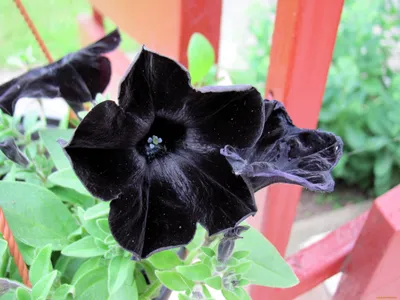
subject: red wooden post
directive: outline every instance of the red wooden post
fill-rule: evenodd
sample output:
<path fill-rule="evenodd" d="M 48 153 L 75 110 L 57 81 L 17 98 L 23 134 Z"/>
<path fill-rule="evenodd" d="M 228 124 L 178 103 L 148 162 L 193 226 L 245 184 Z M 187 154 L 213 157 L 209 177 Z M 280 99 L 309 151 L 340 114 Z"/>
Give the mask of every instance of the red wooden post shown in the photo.
<path fill-rule="evenodd" d="M 363 228 L 349 257 L 348 262 L 344 270 L 344 274 L 334 299 L 338 300 L 357 299 L 361 300 L 390 299 L 400 299 L 400 184 L 382 196 L 375 201 Z"/>
<path fill-rule="evenodd" d="M 326 81 L 334 47 L 338 26 L 343 5 L 343 0 L 278 0 L 277 12 L 271 52 L 269 72 L 267 82 L 267 93 L 271 90 L 276 98 L 284 103 L 295 124 L 300 127 L 315 128 L 317 124 L 319 112 L 321 105 Z M 297 206 L 301 193 L 301 187 L 283 184 L 277 184 L 268 188 L 267 199 L 263 209 L 263 219 L 261 230 L 266 237 L 275 245 L 280 253 L 284 255 L 290 234 L 291 229 L 296 213 Z M 259 287 L 253 287 L 251 293 L 253 299 L 265 299 L 267 288 Z"/>
<path fill-rule="evenodd" d="M 268 295 L 268 299 L 287 300 L 292 300 L 322 283 L 327 279 L 341 271 L 343 264 L 354 247 L 356 240 L 367 218 L 368 211 L 355 219 L 343 225 L 329 234 L 321 240 L 303 249 L 291 256 L 287 258 L 287 262 L 289 263 L 299 279 L 300 283 L 292 288 L 278 289 L 269 289 L 265 295 Z"/>
<path fill-rule="evenodd" d="M 343 4 L 343 0 L 332 1 L 328 0 L 279 0 L 271 53 L 271 60 L 267 82 L 267 91 L 272 90 L 275 97 L 283 102 L 294 122 L 298 126 L 308 128 L 315 128 L 317 124 L 328 72 L 332 56 L 339 21 Z M 277 248 L 284 255 L 290 232 L 296 212 L 297 202 L 301 193 L 301 188 L 294 186 L 281 184 L 270 187 L 268 191 L 268 200 L 266 206 L 262 231 Z"/>

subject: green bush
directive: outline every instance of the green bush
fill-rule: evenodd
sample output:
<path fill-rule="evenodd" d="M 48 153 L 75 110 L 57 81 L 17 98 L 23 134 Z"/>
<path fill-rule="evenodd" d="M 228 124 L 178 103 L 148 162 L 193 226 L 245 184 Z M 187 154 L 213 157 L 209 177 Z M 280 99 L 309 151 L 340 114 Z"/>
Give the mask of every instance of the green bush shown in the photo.
<path fill-rule="evenodd" d="M 345 145 L 343 158 L 334 171 L 334 175 L 339 184 L 355 187 L 378 196 L 400 182 L 400 76 L 389 65 L 390 58 L 398 45 L 400 25 L 399 13 L 400 9 L 396 1 L 367 1 L 347 0 L 342 15 L 332 62 L 330 69 L 322 108 L 319 121 L 319 127 L 342 136 Z M 257 5 L 250 10 L 250 33 L 255 41 L 254 45 L 247 47 L 246 52 L 249 68 L 254 74 L 251 83 L 262 89 L 264 88 L 270 53 L 270 39 L 273 27 L 273 21 L 269 16 L 274 10 Z M 233 72 L 233 81 L 240 81 Z"/>
<path fill-rule="evenodd" d="M 319 127 L 335 132 L 343 138 L 345 147 L 344 157 L 334 171 L 335 177 L 347 185 L 354 185 L 366 191 L 371 191 L 376 196 L 384 193 L 400 181 L 399 171 L 400 165 L 400 75 L 396 74 L 389 65 L 389 61 L 397 41 L 395 30 L 399 30 L 400 20 L 398 16 L 398 9 L 389 1 L 347 1 L 342 16 L 322 108 L 319 121 Z"/>

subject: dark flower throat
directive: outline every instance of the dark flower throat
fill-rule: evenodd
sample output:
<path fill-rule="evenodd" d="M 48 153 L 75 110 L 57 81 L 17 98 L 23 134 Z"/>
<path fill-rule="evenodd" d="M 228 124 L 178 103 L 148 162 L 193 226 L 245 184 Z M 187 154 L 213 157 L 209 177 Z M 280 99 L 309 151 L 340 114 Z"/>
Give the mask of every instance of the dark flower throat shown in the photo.
<path fill-rule="evenodd" d="M 150 162 L 168 153 L 174 151 L 181 146 L 185 137 L 186 131 L 184 126 L 173 121 L 162 118 L 156 118 L 153 123 L 149 131 L 139 143 L 138 142 L 137 148 L 140 154 L 146 157 L 147 161 Z"/>

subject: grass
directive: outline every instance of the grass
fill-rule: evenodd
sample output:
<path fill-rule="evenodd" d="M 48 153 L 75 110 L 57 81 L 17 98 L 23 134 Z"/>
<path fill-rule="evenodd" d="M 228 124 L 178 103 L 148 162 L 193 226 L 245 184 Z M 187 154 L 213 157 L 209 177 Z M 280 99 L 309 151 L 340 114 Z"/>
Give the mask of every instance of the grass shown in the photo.
<path fill-rule="evenodd" d="M 78 50 L 81 46 L 79 42 L 77 15 L 84 13 L 92 13 L 88 0 L 22 0 L 24 5 L 50 52 L 54 59 L 58 59 L 70 52 Z M 0 68 L 12 68 L 7 63 L 8 58 L 24 51 L 31 46 L 33 50 L 33 55 L 39 63 L 44 64 L 46 60 L 19 11 L 12 0 L 0 0 Z M 126 51 L 132 51 L 136 49 L 137 45 L 134 41 L 123 34 L 121 48 Z M 115 28 L 111 21 L 106 20 L 106 31 L 108 32 Z"/>

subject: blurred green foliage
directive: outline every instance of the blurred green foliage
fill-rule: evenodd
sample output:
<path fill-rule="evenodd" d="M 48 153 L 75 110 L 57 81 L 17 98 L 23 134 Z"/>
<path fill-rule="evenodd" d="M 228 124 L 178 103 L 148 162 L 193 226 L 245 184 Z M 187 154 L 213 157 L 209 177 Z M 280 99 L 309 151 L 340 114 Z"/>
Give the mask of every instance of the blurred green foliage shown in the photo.
<path fill-rule="evenodd" d="M 398 1 L 360 1 L 352 0 L 346 2 L 340 25 L 319 122 L 321 128 L 334 132 L 343 138 L 345 152 L 342 159 L 334 171 L 335 177 L 348 185 L 354 185 L 377 196 L 382 194 L 400 182 L 400 75 L 394 71 L 395 66 L 390 62 L 395 50 L 399 49 L 399 40 L 400 22 Z"/>
<path fill-rule="evenodd" d="M 24 0 L 23 3 L 30 16 L 54 59 L 58 59 L 67 54 L 77 50 L 81 47 L 79 39 L 77 16 L 80 14 L 92 13 L 88 0 L 32 0 L 28 1 Z M 7 64 L 7 60 L 11 57 L 21 52 L 25 52 L 30 46 L 32 49 L 32 55 L 37 59 L 39 64 L 43 64 L 47 62 L 23 18 L 12 0 L 1 0 L 0 5 L 0 67 L 14 67 Z M 138 44 L 124 34 L 122 34 L 122 42 L 120 47 L 126 51 L 132 51 L 138 48 Z M 107 33 L 116 27 L 110 20 L 106 19 L 105 23 Z"/>
<path fill-rule="evenodd" d="M 373 1 L 346 0 L 340 24 L 319 121 L 319 128 L 331 131 L 342 137 L 345 145 L 343 158 L 334 170 L 336 181 L 340 184 L 357 188 L 375 196 L 382 194 L 400 182 L 400 74 L 393 69 L 399 66 L 393 66 L 395 51 L 400 49 L 399 39 L 400 27 L 400 11 L 399 2 L 394 0 Z M 272 9 L 256 5 L 250 9 L 250 32 L 255 43 L 245 49 L 250 69 L 253 74 L 252 83 L 263 91 L 265 83 L 271 45 L 270 41 L 273 28 Z M 243 81 L 233 73 L 232 77 L 235 82 Z"/>

